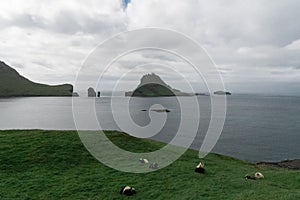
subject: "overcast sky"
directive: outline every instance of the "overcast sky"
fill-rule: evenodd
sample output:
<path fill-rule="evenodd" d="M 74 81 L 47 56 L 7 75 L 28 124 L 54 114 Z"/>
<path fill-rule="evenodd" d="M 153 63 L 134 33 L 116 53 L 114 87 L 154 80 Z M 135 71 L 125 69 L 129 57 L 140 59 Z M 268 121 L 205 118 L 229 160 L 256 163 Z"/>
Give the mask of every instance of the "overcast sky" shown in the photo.
<path fill-rule="evenodd" d="M 196 40 L 208 53 L 214 61 L 222 75 L 226 88 L 233 92 L 250 92 L 269 93 L 298 94 L 300 90 L 300 0 L 294 0 L 156 0 L 50 0 L 12 0 L 8 1 L 0 1 L 1 12 L 0 17 L 0 59 L 15 68 L 18 72 L 34 81 L 51 84 L 74 83 L 77 72 L 86 58 L 95 47 L 109 37 L 120 32 L 147 27 L 158 27 L 176 30 Z M 180 80 L 168 75 L 169 70 L 153 65 L 148 72 L 155 71 L 171 84 L 180 89 Z M 120 75 L 112 70 L 105 80 L 110 81 L 116 81 Z M 130 88 L 138 84 L 138 80 L 131 80 Z M 192 79 L 193 84 L 197 84 L 197 79 Z M 159 56 L 155 56 L 156 62 Z M 165 56 L 162 60 L 166 60 Z"/>

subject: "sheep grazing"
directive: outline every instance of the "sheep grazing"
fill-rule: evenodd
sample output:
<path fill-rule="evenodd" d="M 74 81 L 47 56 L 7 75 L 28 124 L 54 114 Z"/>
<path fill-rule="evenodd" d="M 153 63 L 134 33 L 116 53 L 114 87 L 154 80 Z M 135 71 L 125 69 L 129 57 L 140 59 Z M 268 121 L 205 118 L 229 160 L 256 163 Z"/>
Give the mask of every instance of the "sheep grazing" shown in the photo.
<path fill-rule="evenodd" d="M 120 191 L 120 195 L 131 196 L 135 194 L 136 194 L 135 188 L 129 186 L 125 186 L 123 187 L 122 187 Z"/>
<path fill-rule="evenodd" d="M 255 176 L 255 178 L 259 179 L 263 179 L 264 177 L 264 175 L 262 173 L 258 172 L 256 172 L 254 176 Z"/>
<path fill-rule="evenodd" d="M 140 163 L 144 164 L 148 164 L 149 162 L 147 159 L 141 158 L 139 159 Z"/>
<path fill-rule="evenodd" d="M 255 176 L 245 175 L 245 179 L 248 180 L 255 180 L 257 178 L 253 177 Z"/>
<path fill-rule="evenodd" d="M 152 169 L 159 169 L 159 167 L 157 163 L 153 163 L 151 164 L 150 164 L 149 168 Z"/>
<path fill-rule="evenodd" d="M 264 177 L 264 175 L 262 173 L 258 172 L 257 172 L 253 175 L 255 176 L 251 176 L 247 174 L 245 177 L 245 179 L 249 180 L 248 179 L 254 180 L 259 179 L 263 179 Z"/>
<path fill-rule="evenodd" d="M 195 170 L 195 172 L 200 173 L 204 174 L 203 173 L 205 172 L 204 165 L 201 161 L 196 167 Z"/>

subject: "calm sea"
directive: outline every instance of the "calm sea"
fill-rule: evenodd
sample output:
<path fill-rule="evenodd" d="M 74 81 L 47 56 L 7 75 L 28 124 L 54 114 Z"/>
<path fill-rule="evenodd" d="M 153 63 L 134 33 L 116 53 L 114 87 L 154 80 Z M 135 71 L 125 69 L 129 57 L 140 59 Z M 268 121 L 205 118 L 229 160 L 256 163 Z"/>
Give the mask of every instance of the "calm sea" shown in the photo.
<path fill-rule="evenodd" d="M 214 152 L 254 162 L 261 161 L 278 161 L 288 159 L 300 158 L 300 97 L 285 97 L 249 95 L 233 95 L 227 97 L 227 115 L 226 120 L 222 134 L 212 152 Z M 75 130 L 76 128 L 73 118 L 72 107 L 72 98 L 64 97 L 28 97 L 26 98 L 14 98 L 0 99 L 0 129 L 38 129 Z M 141 126 L 147 125 L 150 121 L 149 113 L 141 110 L 145 109 L 147 110 L 154 104 L 160 104 L 172 111 L 167 114 L 167 120 L 165 125 L 159 133 L 152 138 L 166 142 L 173 138 L 179 127 L 181 113 L 179 105 L 175 97 L 165 97 L 163 98 L 131 98 L 129 104 L 129 108 L 131 116 L 134 122 Z M 95 106 L 99 122 L 102 129 L 111 130 L 120 130 L 114 120 L 111 110 L 111 97 L 103 97 L 95 99 Z M 198 133 L 190 148 L 199 149 L 208 126 L 210 119 L 210 97 L 202 96 L 198 97 L 201 118 Z M 94 98 L 77 98 L 76 101 L 79 102 L 80 120 L 84 121 L 86 125 L 86 129 L 99 129 L 89 124 L 86 107 L 87 104 L 93 103 Z M 115 114 L 123 115 L 128 105 L 125 97 L 115 97 L 117 104 Z M 188 107 L 191 101 L 190 97 L 180 97 Z M 194 117 L 194 113 L 190 112 L 188 117 Z"/>

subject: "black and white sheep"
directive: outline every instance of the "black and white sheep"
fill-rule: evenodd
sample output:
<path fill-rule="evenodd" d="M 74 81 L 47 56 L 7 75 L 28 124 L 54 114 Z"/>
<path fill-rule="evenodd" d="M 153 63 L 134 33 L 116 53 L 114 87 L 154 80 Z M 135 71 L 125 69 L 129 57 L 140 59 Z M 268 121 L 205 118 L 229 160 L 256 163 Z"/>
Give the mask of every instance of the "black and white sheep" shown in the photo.
<path fill-rule="evenodd" d="M 195 170 L 195 172 L 200 173 L 204 174 L 203 173 L 205 172 L 204 165 L 201 161 L 196 167 Z"/>
<path fill-rule="evenodd" d="M 159 167 L 157 163 L 153 163 L 151 164 L 150 164 L 149 168 L 152 169 L 159 169 Z"/>
<path fill-rule="evenodd" d="M 247 180 L 251 179 L 249 180 L 263 179 L 264 177 L 264 175 L 262 173 L 258 172 L 257 172 L 253 175 L 255 176 L 247 175 L 249 174 L 245 175 L 245 179 Z"/>
<path fill-rule="evenodd" d="M 120 195 L 131 196 L 135 194 L 136 194 L 136 192 L 135 188 L 129 186 L 126 186 L 122 187 L 120 191 Z"/>

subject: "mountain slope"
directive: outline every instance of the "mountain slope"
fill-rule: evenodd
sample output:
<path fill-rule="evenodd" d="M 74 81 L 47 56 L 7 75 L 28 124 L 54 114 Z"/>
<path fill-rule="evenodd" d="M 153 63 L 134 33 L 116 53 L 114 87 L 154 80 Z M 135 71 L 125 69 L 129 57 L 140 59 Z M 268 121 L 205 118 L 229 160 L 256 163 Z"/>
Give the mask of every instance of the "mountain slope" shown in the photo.
<path fill-rule="evenodd" d="M 3 62 L 0 61 L 0 97 L 7 97 L 30 96 L 72 96 L 73 88 L 73 86 L 69 84 L 65 84 L 61 85 L 51 86 L 43 84 L 35 83 L 29 80 L 22 76 L 14 69 L 10 67 Z"/>

